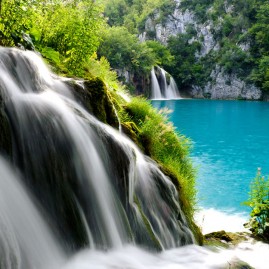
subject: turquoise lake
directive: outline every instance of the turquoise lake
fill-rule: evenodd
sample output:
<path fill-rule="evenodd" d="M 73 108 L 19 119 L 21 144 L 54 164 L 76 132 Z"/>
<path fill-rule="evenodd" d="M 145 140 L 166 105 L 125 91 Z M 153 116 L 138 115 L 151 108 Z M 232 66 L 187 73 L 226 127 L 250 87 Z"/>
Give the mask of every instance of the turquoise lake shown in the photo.
<path fill-rule="evenodd" d="M 152 101 L 152 104 L 159 109 L 166 107 L 173 111 L 169 117 L 180 133 L 185 135 L 193 141 L 193 146 L 191 150 L 191 156 L 195 164 L 198 168 L 198 173 L 197 182 L 199 205 L 204 208 L 212 208 L 231 213 L 245 213 L 249 212 L 249 208 L 240 204 L 247 199 L 248 195 L 250 182 L 255 176 L 259 166 L 262 170 L 263 175 L 269 174 L 269 103 L 265 102 L 243 101 L 203 100 L 182 99 L 180 100 L 158 101 Z"/>

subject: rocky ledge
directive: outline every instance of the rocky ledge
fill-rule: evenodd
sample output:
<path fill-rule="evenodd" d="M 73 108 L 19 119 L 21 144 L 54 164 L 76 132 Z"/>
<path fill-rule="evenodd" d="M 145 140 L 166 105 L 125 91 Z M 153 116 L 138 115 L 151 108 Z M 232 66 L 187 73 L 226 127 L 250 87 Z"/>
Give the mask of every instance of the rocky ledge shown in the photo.
<path fill-rule="evenodd" d="M 253 84 L 249 84 L 239 78 L 234 74 L 226 74 L 217 66 L 216 69 L 212 71 L 211 76 L 211 81 L 207 83 L 207 84 L 204 88 L 197 86 L 193 86 L 188 92 L 189 97 L 194 98 L 221 99 L 230 100 L 263 100 L 263 95 L 262 91 Z"/>

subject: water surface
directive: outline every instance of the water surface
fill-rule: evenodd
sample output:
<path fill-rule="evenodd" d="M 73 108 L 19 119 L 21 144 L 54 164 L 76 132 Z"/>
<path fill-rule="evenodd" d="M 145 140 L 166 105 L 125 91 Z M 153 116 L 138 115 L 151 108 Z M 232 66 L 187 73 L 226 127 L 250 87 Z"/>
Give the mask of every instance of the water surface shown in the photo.
<path fill-rule="evenodd" d="M 193 142 L 193 147 L 191 152 L 191 156 L 196 166 L 199 167 L 197 183 L 198 191 L 199 205 L 205 208 L 214 208 L 218 210 L 235 213 L 246 213 L 250 210 L 247 207 L 240 204 L 248 198 L 249 186 L 250 181 L 254 178 L 258 167 L 261 167 L 264 174 L 269 174 L 269 156 L 268 152 L 269 144 L 269 103 L 264 102 L 209 100 L 186 100 L 152 101 L 153 105 L 157 108 L 167 107 L 173 111 L 170 116 L 178 131 L 190 138 Z"/>

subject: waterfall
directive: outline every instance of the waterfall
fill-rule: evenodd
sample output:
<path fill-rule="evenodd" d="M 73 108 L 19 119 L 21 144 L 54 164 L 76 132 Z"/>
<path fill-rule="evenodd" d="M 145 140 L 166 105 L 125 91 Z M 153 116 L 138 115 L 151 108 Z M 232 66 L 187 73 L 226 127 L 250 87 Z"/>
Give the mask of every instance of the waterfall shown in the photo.
<path fill-rule="evenodd" d="M 151 159 L 144 157 L 134 143 L 111 127 L 100 122 L 90 114 L 75 100 L 72 88 L 69 83 L 51 73 L 38 56 L 34 52 L 0 48 L 0 93 L 5 112 L 11 127 L 13 154 L 13 164 L 21 173 L 21 179 L 34 197 L 39 202 L 49 224 L 57 234 L 57 239 L 67 252 L 73 252 L 86 246 L 99 249 L 119 248 L 126 244 L 131 242 L 156 249 L 165 249 L 193 243 L 193 238 L 179 204 L 178 194 L 174 186 Z"/>
<path fill-rule="evenodd" d="M 65 257 L 60 246 L 58 244 L 39 212 L 39 209 L 34 205 L 33 200 L 23 185 L 18 176 L 8 164 L 5 160 L 0 157 L 0 231 L 0 268 L 13 269 L 27 268 L 29 265 L 34 268 L 59 268 L 63 263 Z"/>
<path fill-rule="evenodd" d="M 181 99 L 177 85 L 173 77 L 171 75 L 170 80 L 170 84 L 168 86 L 166 93 L 166 98 L 169 99 Z"/>
<path fill-rule="evenodd" d="M 92 115 L 75 99 L 76 93 L 69 80 L 60 78 L 50 72 L 39 56 L 32 52 L 0 47 L 0 233 L 0 269 L 97 269 L 127 268 L 142 269 L 190 268 L 195 269 L 222 268 L 235 254 L 226 252 L 222 255 L 194 245 L 194 239 L 179 204 L 178 192 L 168 177 L 163 174 L 154 161 L 142 154 L 134 143 L 115 129 L 99 121 Z M 2 133 L 12 136 L 12 153 L 1 148 Z M 9 132 L 4 128 L 7 121 Z"/>
<path fill-rule="evenodd" d="M 181 99 L 181 97 L 178 88 L 174 79 L 171 75 L 170 75 L 163 69 L 159 67 L 153 67 L 151 71 L 151 99 L 156 100 L 161 99 Z"/>
<path fill-rule="evenodd" d="M 162 99 L 162 95 L 158 80 L 157 79 L 154 69 L 154 67 L 151 71 L 151 99 Z"/>

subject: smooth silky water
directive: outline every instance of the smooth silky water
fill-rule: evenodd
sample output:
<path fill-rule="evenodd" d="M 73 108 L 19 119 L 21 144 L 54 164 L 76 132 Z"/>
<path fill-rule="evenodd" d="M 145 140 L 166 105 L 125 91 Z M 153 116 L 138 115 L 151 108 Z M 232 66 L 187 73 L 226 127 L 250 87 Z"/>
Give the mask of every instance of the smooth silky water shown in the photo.
<path fill-rule="evenodd" d="M 126 268 L 130 269 L 189 268 L 195 269 L 226 268 L 234 256 L 249 262 L 257 268 L 265 268 L 250 246 L 238 248 L 233 251 L 223 251 L 216 253 L 195 245 L 192 234 L 179 205 L 176 189 L 171 182 L 158 168 L 154 162 L 140 152 L 136 145 L 118 131 L 100 122 L 87 112 L 75 99 L 66 81 L 52 74 L 35 53 L 9 49 L 0 48 L 0 86 L 1 100 L 11 127 L 13 150 L 12 157 L 0 156 L 0 269 L 112 269 Z M 258 251 L 264 257 L 264 247 Z M 147 217 L 147 228 L 144 221 Z"/>

